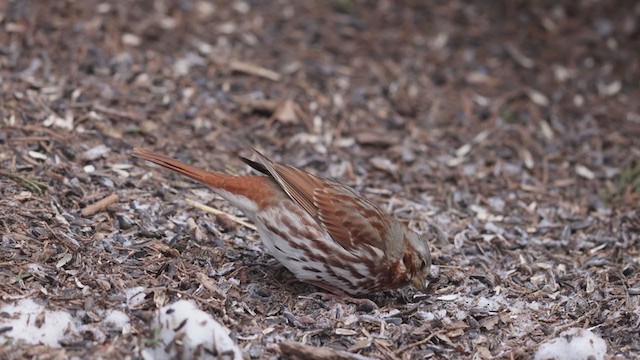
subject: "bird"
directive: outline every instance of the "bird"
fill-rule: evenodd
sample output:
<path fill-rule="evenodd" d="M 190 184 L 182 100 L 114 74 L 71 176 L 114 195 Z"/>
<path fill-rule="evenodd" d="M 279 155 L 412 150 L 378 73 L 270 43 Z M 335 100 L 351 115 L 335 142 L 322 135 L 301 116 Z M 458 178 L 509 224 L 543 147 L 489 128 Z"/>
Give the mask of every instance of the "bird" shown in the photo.
<path fill-rule="evenodd" d="M 388 214 L 378 205 L 350 187 L 340 182 L 311 174 L 299 168 L 272 161 L 253 148 L 254 160 L 243 157 L 239 159 L 261 174 L 239 176 L 199 169 L 166 156 L 140 148 L 135 148 L 132 156 L 148 161 L 186 176 L 211 188 L 214 192 L 244 213 L 247 218 L 255 224 L 263 244 L 270 254 L 295 275 L 300 281 L 312 284 L 334 295 L 361 296 L 377 292 L 402 288 L 410 284 L 420 291 L 426 291 L 431 267 L 430 238 L 410 230 L 407 226 Z"/>

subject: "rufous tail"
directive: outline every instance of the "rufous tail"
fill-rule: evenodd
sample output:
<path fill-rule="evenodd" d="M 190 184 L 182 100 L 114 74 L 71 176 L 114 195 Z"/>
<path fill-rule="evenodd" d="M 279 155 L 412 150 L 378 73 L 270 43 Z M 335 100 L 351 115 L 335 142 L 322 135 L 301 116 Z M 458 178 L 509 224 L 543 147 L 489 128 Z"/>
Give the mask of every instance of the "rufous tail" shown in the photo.
<path fill-rule="evenodd" d="M 149 161 L 168 169 L 172 170 L 213 188 L 217 193 L 235 206 L 243 210 L 250 210 L 254 208 L 256 203 L 260 208 L 269 204 L 274 197 L 279 195 L 283 192 L 274 181 L 269 177 L 265 176 L 233 176 L 217 172 L 205 171 L 191 166 L 166 156 L 155 153 L 139 148 L 135 148 L 133 152 L 133 156 Z"/>
<path fill-rule="evenodd" d="M 186 164 L 166 156 L 159 154 L 140 148 L 134 148 L 133 152 L 133 156 L 146 160 L 161 166 L 179 173 L 204 184 L 215 187 L 219 187 L 221 180 L 230 176 L 221 173 L 205 171 Z"/>

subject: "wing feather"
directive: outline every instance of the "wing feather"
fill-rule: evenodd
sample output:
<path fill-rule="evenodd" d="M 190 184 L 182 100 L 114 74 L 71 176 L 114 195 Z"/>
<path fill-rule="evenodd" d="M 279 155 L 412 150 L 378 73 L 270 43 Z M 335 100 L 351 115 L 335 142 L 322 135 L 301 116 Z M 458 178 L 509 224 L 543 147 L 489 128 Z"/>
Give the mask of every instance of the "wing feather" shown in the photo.
<path fill-rule="evenodd" d="M 314 218 L 331 236 L 341 246 L 351 251 L 359 251 L 364 249 L 365 244 L 386 251 L 384 237 L 396 231 L 400 231 L 397 224 L 375 204 L 347 186 L 335 181 L 321 178 L 297 168 L 273 162 L 259 152 L 254 149 L 259 164 L 271 175 L 292 200 L 298 204 Z"/>

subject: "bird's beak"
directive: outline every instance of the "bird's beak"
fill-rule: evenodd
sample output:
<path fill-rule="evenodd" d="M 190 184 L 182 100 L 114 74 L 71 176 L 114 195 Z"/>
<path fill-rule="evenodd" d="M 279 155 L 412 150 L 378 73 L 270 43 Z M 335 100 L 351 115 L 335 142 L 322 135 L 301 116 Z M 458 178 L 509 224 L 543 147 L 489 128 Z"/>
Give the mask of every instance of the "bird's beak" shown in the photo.
<path fill-rule="evenodd" d="M 423 277 L 419 276 L 414 276 L 412 279 L 412 283 L 413 285 L 417 290 L 424 291 L 426 290 L 428 283 Z"/>

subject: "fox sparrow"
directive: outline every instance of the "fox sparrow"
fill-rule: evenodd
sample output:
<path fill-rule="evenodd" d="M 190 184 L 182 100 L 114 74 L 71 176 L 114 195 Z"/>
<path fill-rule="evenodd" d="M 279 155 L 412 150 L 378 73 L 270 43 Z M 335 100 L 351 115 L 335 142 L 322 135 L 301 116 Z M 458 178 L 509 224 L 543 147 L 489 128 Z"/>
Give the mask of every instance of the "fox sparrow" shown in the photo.
<path fill-rule="evenodd" d="M 301 280 L 315 285 L 335 294 L 363 295 L 368 293 L 402 287 L 410 283 L 420 290 L 424 290 L 431 263 L 428 241 L 387 214 L 377 205 L 349 187 L 336 181 L 315 176 L 297 168 L 273 162 L 254 149 L 257 161 L 241 158 L 246 163 L 266 176 L 235 176 L 201 170 L 162 155 L 136 148 L 133 155 L 185 175 L 210 187 L 218 194 L 240 210 L 255 223 L 264 245 L 272 255 Z"/>

